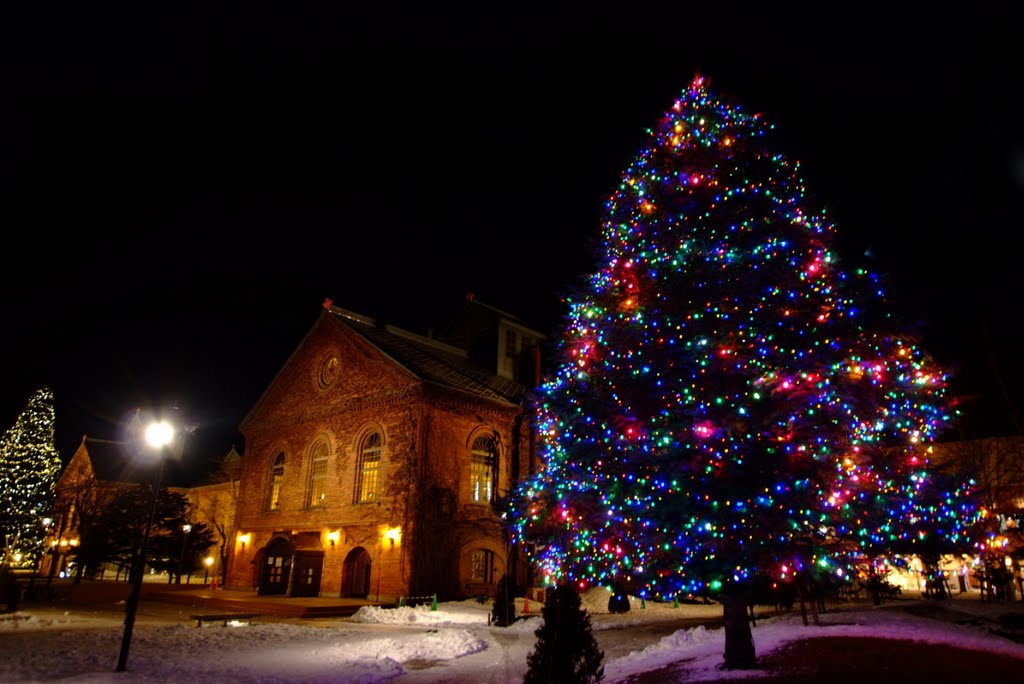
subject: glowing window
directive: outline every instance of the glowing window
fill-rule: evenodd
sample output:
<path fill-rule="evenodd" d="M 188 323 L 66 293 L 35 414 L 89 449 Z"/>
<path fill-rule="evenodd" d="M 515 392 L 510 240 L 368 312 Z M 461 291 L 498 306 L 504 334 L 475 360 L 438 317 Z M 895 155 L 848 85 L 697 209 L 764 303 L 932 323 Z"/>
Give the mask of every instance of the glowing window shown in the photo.
<path fill-rule="evenodd" d="M 382 439 L 379 433 L 373 432 L 364 439 L 360 449 L 359 461 L 357 469 L 356 494 L 356 502 L 364 502 L 376 500 L 379 494 L 380 478 L 380 464 L 382 444 Z"/>
<path fill-rule="evenodd" d="M 280 495 L 284 474 L 285 456 L 284 452 L 280 452 L 276 457 L 272 467 L 268 505 L 269 510 L 278 510 L 280 506 Z"/>
<path fill-rule="evenodd" d="M 319 442 L 313 447 L 311 462 L 309 490 L 310 491 L 309 506 L 316 506 L 323 505 L 326 494 L 326 486 L 328 459 L 328 445 L 324 442 Z"/>
<path fill-rule="evenodd" d="M 483 549 L 478 549 L 473 551 L 472 556 L 472 564 L 471 577 L 472 581 L 479 582 L 494 583 L 494 556 L 493 552 Z"/>
<path fill-rule="evenodd" d="M 470 474 L 471 500 L 480 503 L 488 503 L 493 501 L 496 467 L 496 451 L 493 439 L 486 437 L 479 437 L 473 442 L 471 454 Z"/>

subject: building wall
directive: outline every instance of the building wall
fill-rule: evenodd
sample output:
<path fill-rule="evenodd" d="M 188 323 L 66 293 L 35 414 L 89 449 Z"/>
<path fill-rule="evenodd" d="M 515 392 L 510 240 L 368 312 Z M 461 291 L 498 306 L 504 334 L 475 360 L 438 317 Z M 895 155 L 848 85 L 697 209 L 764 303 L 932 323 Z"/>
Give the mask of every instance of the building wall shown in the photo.
<path fill-rule="evenodd" d="M 493 553 L 503 569 L 507 551 L 500 521 L 491 506 L 471 503 L 469 478 L 472 442 L 481 433 L 495 436 L 499 451 L 497 493 L 507 494 L 513 478 L 512 467 L 522 470 L 527 461 L 517 453 L 530 438 L 519 406 L 488 401 L 422 383 L 343 326 L 323 317 L 306 337 L 241 427 L 246 443 L 227 584 L 231 588 L 256 588 L 266 545 L 274 538 L 315 539 L 323 561 L 318 594 L 325 596 L 344 594 L 345 561 L 362 548 L 371 558 L 370 598 L 423 595 L 468 596 L 491 592 L 500 572 L 484 583 L 470 581 L 473 550 L 486 549 Z M 356 470 L 362 438 L 373 430 L 383 435 L 380 497 L 371 503 L 355 503 Z M 311 450 L 319 441 L 328 444 L 328 471 L 325 496 L 321 505 L 309 506 Z M 278 510 L 268 510 L 273 463 L 282 451 L 286 456 Z M 339 361 L 332 369 L 327 362 L 334 357 Z"/>

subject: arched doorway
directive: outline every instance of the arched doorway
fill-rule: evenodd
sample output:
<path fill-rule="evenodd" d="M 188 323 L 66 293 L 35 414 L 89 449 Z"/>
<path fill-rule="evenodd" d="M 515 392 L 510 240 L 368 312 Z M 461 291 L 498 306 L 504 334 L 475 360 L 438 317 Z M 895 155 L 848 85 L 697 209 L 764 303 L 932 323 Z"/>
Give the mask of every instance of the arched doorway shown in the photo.
<path fill-rule="evenodd" d="M 317 535 L 309 532 L 291 535 L 281 535 L 273 538 L 262 551 L 257 592 L 262 595 L 319 596 L 324 554 Z"/>
<path fill-rule="evenodd" d="M 366 598 L 369 594 L 371 570 L 372 563 L 368 552 L 362 547 L 357 547 L 350 552 L 344 562 L 341 597 Z"/>
<path fill-rule="evenodd" d="M 269 542 L 263 551 L 259 574 L 257 591 L 258 595 L 282 595 L 286 593 L 290 576 L 292 558 L 294 554 L 294 546 L 288 538 L 278 537 Z"/>

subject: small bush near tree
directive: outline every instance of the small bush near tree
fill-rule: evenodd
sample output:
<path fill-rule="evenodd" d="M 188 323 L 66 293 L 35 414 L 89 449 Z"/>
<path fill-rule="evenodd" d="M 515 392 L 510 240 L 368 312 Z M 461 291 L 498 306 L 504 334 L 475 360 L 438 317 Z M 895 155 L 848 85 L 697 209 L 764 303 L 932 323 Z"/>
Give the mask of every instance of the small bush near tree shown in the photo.
<path fill-rule="evenodd" d="M 524 678 L 524 684 L 595 684 L 604 678 L 603 651 L 599 649 L 592 632 L 590 617 L 581 606 L 580 595 L 573 584 L 562 584 L 548 591 L 542 612 L 543 624 L 534 632 L 538 640 L 534 649 L 528 657 L 528 670 Z"/>
<path fill-rule="evenodd" d="M 497 585 L 491 616 L 493 624 L 504 627 L 508 626 L 517 620 L 516 611 L 514 599 L 515 595 L 515 588 L 511 586 L 507 579 L 507 575 L 502 575 Z"/>
<path fill-rule="evenodd" d="M 629 613 L 631 607 L 627 593 L 621 586 L 613 585 L 608 603 L 608 611 L 613 614 Z"/>

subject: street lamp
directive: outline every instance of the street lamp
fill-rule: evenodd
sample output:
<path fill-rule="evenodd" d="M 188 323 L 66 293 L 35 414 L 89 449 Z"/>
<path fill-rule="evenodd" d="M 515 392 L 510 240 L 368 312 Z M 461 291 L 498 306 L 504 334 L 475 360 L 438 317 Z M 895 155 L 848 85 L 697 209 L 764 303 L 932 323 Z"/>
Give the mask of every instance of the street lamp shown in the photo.
<path fill-rule="evenodd" d="M 188 535 L 192 528 L 191 524 L 186 523 L 182 527 L 183 533 L 183 540 L 180 560 L 179 563 L 176 583 L 179 584 L 183 573 L 184 561 L 187 547 Z"/>
<path fill-rule="evenodd" d="M 204 580 L 204 585 L 208 584 L 209 578 L 209 571 L 214 561 L 213 556 L 207 556 L 204 560 L 205 569 Z"/>
<path fill-rule="evenodd" d="M 140 596 L 150 533 L 157 506 L 159 490 L 163 468 L 162 449 L 171 443 L 174 436 L 174 428 L 167 422 L 154 422 L 147 426 L 144 433 L 145 442 L 157 452 L 157 466 L 155 470 L 151 507 L 142 541 L 140 550 L 133 563 L 133 584 L 126 607 L 123 636 L 116 671 L 125 672 L 136 613 Z"/>

